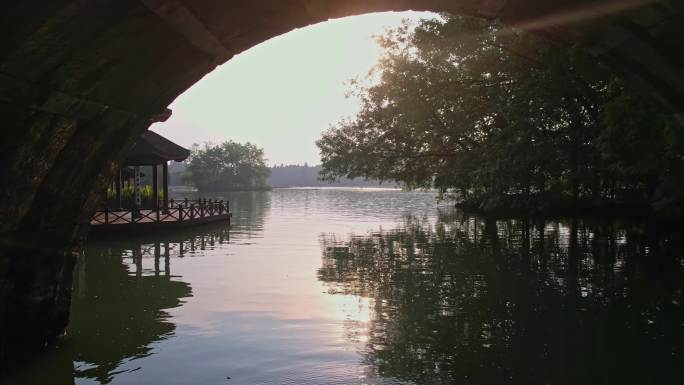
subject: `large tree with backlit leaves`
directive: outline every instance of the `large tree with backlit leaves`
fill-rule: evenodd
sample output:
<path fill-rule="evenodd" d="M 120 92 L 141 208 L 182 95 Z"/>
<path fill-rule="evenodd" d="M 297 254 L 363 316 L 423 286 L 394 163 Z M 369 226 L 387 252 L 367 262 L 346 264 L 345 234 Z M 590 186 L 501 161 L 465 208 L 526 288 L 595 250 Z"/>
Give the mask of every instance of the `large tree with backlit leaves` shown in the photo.
<path fill-rule="evenodd" d="M 646 98 L 583 51 L 486 21 L 459 16 L 422 21 L 414 30 L 407 25 L 387 33 L 378 40 L 386 52 L 369 80 L 355 82 L 354 94 L 361 100 L 361 110 L 354 118 L 343 120 L 325 132 L 317 143 L 322 155 L 322 179 L 333 180 L 342 176 L 398 181 L 410 188 L 435 188 L 456 199 L 486 208 L 515 203 L 526 205 L 551 197 L 568 201 L 654 199 L 658 192 L 668 190 L 682 171 L 681 138 L 673 134 L 681 130 L 656 103 Z M 644 160 L 634 159 L 635 147 L 639 147 Z"/>

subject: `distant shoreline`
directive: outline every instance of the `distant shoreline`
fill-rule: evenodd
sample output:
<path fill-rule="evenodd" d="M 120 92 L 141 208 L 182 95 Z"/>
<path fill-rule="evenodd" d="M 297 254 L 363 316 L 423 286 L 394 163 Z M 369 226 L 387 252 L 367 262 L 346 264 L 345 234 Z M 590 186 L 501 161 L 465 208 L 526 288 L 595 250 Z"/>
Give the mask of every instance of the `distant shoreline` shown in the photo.
<path fill-rule="evenodd" d="M 190 186 L 169 186 L 172 192 L 206 193 L 210 194 L 228 192 L 242 192 L 265 191 L 269 191 L 277 189 L 294 189 L 317 190 L 356 190 L 379 191 L 404 191 L 402 188 L 396 187 L 366 186 L 271 186 L 262 188 L 248 189 L 239 189 L 219 191 L 201 191 L 194 187 Z"/>
<path fill-rule="evenodd" d="M 357 190 L 380 191 L 404 191 L 403 189 L 396 187 L 385 187 L 363 186 L 285 186 L 281 187 L 273 187 L 273 189 L 293 189 L 316 190 Z"/>

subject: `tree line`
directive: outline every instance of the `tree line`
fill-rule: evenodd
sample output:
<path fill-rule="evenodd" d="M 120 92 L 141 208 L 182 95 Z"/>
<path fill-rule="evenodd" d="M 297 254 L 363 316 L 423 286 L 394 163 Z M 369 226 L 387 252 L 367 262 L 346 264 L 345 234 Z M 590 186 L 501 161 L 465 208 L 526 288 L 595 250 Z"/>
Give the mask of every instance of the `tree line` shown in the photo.
<path fill-rule="evenodd" d="M 397 185 L 391 182 L 381 183 L 376 180 L 356 179 L 340 178 L 334 181 L 326 181 L 319 178 L 322 168 L 320 165 L 311 166 L 306 163 L 302 165 L 279 165 L 271 167 L 271 173 L 267 180 L 268 184 L 273 187 L 325 187 L 329 186 L 338 187 L 394 187 Z"/>
<path fill-rule="evenodd" d="M 195 186 L 198 190 L 211 192 L 224 191 L 257 190 L 267 189 L 271 187 L 320 187 L 325 186 L 348 187 L 395 187 L 393 183 L 382 184 L 375 180 L 341 178 L 333 182 L 319 180 L 319 175 L 322 169 L 320 165 L 310 166 L 306 163 L 302 165 L 283 165 L 268 167 L 265 162 L 263 149 L 249 143 L 242 144 L 230 141 L 219 144 L 206 143 L 203 147 L 195 144 L 191 150 L 191 155 L 186 162 L 174 163 L 169 167 L 170 180 L 172 185 L 181 186 Z"/>
<path fill-rule="evenodd" d="M 397 181 L 409 188 L 438 188 L 443 195 L 463 205 L 488 210 L 507 208 L 543 210 L 555 207 L 604 207 L 612 205 L 648 208 L 681 215 L 684 203 L 681 192 L 684 187 L 684 131 L 681 123 L 640 85 L 619 76 L 582 50 L 482 20 L 462 17 L 445 17 L 422 21 L 413 29 L 406 24 L 378 38 L 385 53 L 368 81 L 354 81 L 353 93 L 361 100 L 361 111 L 352 119 L 344 119 L 325 132 L 317 143 L 322 155 L 322 178 L 326 180 L 361 177 Z"/>

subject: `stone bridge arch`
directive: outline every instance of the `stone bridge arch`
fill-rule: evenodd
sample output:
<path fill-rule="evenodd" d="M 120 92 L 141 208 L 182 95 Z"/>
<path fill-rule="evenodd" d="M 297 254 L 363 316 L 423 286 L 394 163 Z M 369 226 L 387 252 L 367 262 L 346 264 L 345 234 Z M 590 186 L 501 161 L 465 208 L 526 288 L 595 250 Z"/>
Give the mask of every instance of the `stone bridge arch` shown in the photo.
<path fill-rule="evenodd" d="M 617 68 L 646 81 L 675 111 L 684 109 L 684 26 L 682 14 L 684 7 L 679 0 L 559 0 L 553 1 L 519 0 L 103 0 L 96 1 L 66 0 L 44 1 L 28 0 L 4 4 L 0 22 L 0 115 L 3 136 L 0 145 L 0 353 L 6 354 L 12 346 L 35 347 L 61 332 L 67 323 L 74 252 L 87 229 L 88 218 L 97 203 L 97 189 L 108 172 L 113 172 L 122 149 L 153 122 L 169 117 L 166 108 L 175 98 L 216 67 L 238 53 L 279 34 L 328 19 L 372 12 L 413 10 L 443 12 L 493 18 L 564 41 L 579 43 Z"/>

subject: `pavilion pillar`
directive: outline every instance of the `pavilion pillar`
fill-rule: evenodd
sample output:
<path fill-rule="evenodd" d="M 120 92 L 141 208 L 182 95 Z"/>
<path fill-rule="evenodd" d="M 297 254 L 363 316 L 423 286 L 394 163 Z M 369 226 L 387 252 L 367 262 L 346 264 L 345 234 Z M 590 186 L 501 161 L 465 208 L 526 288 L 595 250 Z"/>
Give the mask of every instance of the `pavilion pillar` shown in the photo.
<path fill-rule="evenodd" d="M 168 188 L 168 161 L 164 161 L 163 166 L 163 207 L 164 211 L 168 210 L 169 197 Z"/>
<path fill-rule="evenodd" d="M 118 209 L 122 207 L 122 172 L 121 168 L 119 168 L 116 179 L 115 185 L 116 197 L 116 201 L 118 205 Z"/>
<path fill-rule="evenodd" d="M 153 207 L 157 212 L 159 209 L 159 203 L 158 174 L 158 167 L 156 164 L 152 166 L 152 174 L 153 178 L 152 182 L 153 190 Z"/>
<path fill-rule="evenodd" d="M 134 209 L 133 209 L 135 216 L 137 216 L 141 207 L 141 182 L 140 167 L 135 165 L 134 170 Z"/>

